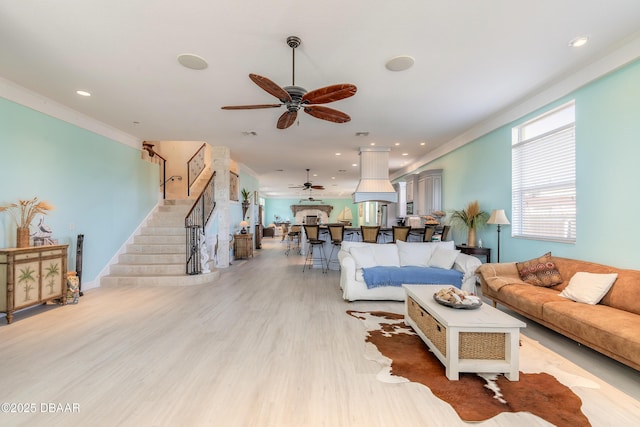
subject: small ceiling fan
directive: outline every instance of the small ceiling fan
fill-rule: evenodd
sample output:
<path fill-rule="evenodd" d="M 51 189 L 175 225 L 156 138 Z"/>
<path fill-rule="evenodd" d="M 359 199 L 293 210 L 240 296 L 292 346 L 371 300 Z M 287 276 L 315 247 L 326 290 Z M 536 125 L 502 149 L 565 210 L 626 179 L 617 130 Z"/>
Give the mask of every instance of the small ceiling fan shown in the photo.
<path fill-rule="evenodd" d="M 323 200 L 321 199 L 314 198 L 312 195 L 312 191 L 313 191 L 312 187 L 310 188 L 309 189 L 309 197 L 305 198 L 299 200 L 299 203 L 308 202 L 316 202 L 323 203 Z"/>
<path fill-rule="evenodd" d="M 324 186 L 320 185 L 313 185 L 311 181 L 310 182 L 309 174 L 310 170 L 308 167 L 306 170 L 307 174 L 307 178 L 306 182 L 301 185 L 297 186 L 290 186 L 287 188 L 299 188 L 303 190 L 309 190 L 313 189 L 318 190 L 325 190 Z"/>
<path fill-rule="evenodd" d="M 357 90 L 356 86 L 351 84 L 337 84 L 310 91 L 295 85 L 295 50 L 301 43 L 301 38 L 294 36 L 287 37 L 287 43 L 292 49 L 293 62 L 292 85 L 281 87 L 267 78 L 254 74 L 248 74 L 251 80 L 264 90 L 280 100 L 281 104 L 264 104 L 229 106 L 223 106 L 222 109 L 229 110 L 275 108 L 285 106 L 287 110 L 278 118 L 277 129 L 286 129 L 294 123 L 297 117 L 298 110 L 302 108 L 304 112 L 322 120 L 338 123 L 344 123 L 350 121 L 350 116 L 340 111 L 316 104 L 324 104 L 354 96 Z"/>
<path fill-rule="evenodd" d="M 321 199 L 317 199 L 313 197 L 307 197 L 309 198 L 301 199 L 300 198 L 299 203 L 308 202 L 317 202 L 321 203 L 324 201 Z"/>

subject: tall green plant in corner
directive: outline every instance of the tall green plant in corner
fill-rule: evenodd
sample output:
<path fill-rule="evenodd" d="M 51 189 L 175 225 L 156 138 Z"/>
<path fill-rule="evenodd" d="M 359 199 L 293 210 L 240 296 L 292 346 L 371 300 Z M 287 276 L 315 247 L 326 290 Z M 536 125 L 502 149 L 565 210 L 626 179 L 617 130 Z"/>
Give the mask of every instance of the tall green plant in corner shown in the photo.
<path fill-rule="evenodd" d="M 450 218 L 450 222 L 453 227 L 460 228 L 468 228 L 468 233 L 467 246 L 471 247 L 475 247 L 476 235 L 476 229 L 485 225 L 489 217 L 488 213 L 481 210 L 477 200 L 476 201 L 470 202 L 464 210 L 453 210 Z"/>

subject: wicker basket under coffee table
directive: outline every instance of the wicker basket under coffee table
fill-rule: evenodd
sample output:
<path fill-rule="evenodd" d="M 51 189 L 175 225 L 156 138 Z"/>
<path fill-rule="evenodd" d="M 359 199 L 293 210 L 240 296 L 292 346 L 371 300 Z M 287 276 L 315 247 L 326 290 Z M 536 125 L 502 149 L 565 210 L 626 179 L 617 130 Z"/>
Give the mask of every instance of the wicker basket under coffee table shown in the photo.
<path fill-rule="evenodd" d="M 413 328 L 445 367 L 448 380 L 459 380 L 459 372 L 490 373 L 504 373 L 506 378 L 512 381 L 519 381 L 519 332 L 526 324 L 486 304 L 474 309 L 457 309 L 438 304 L 433 297 L 434 293 L 452 285 L 403 285 L 407 294 L 406 302 L 405 322 Z"/>

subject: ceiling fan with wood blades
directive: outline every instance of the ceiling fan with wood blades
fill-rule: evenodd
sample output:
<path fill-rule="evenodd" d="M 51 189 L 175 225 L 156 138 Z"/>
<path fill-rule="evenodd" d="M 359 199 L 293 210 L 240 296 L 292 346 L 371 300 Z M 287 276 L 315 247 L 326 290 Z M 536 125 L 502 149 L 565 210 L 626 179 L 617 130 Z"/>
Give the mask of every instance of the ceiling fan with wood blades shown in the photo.
<path fill-rule="evenodd" d="M 325 104 L 353 96 L 357 90 L 356 86 L 351 84 L 337 84 L 310 91 L 295 85 L 295 50 L 301 43 L 301 38 L 294 36 L 288 36 L 287 41 L 288 46 L 292 48 L 293 65 L 292 70 L 292 86 L 281 87 L 266 77 L 255 74 L 249 74 L 250 79 L 261 88 L 278 99 L 280 104 L 263 104 L 228 106 L 220 107 L 227 110 L 278 108 L 284 105 L 287 110 L 278 118 L 277 129 L 285 129 L 291 126 L 296 120 L 299 109 L 316 118 L 336 123 L 345 123 L 351 120 L 350 116 L 340 111 L 317 104 Z"/>
<path fill-rule="evenodd" d="M 298 188 L 303 190 L 309 190 L 313 189 L 318 190 L 325 190 L 324 186 L 320 185 L 313 185 L 311 181 L 310 180 L 309 175 L 310 169 L 308 168 L 306 169 L 307 175 L 307 181 L 301 185 L 297 186 L 290 186 L 287 188 Z"/>

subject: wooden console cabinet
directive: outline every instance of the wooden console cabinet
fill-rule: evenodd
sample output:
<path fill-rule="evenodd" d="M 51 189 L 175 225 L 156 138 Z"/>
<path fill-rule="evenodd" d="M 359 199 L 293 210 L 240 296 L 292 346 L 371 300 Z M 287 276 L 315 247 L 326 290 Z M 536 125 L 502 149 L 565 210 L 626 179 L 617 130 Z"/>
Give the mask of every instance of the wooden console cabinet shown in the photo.
<path fill-rule="evenodd" d="M 0 249 L 0 312 L 5 312 L 8 324 L 12 323 L 14 311 L 56 299 L 65 305 L 66 299 L 67 245 L 34 246 L 33 247 Z"/>
<path fill-rule="evenodd" d="M 243 258 L 253 257 L 253 233 L 248 233 L 246 234 L 234 234 L 234 258 L 238 259 Z"/>

